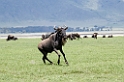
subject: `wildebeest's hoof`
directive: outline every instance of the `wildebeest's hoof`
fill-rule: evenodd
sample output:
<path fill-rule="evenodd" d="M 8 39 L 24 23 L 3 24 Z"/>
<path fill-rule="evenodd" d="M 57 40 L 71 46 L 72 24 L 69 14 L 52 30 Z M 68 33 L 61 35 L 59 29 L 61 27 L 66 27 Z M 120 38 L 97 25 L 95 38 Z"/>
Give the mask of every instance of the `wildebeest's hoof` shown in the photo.
<path fill-rule="evenodd" d="M 50 62 L 50 66 L 51 65 L 54 63 Z"/>
<path fill-rule="evenodd" d="M 66 62 L 67 65 L 70 65 L 68 64 L 70 63 Z"/>

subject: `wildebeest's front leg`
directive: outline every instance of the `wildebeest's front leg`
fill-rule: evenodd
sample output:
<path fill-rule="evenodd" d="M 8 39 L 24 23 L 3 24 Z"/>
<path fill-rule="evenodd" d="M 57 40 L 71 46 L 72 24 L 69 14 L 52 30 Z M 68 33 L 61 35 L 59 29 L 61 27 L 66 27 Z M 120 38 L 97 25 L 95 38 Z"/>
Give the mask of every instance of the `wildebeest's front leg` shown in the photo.
<path fill-rule="evenodd" d="M 60 63 L 60 55 L 57 50 L 58 49 L 54 49 L 54 50 L 58 56 L 58 66 Z"/>
<path fill-rule="evenodd" d="M 60 49 L 61 54 L 62 53 L 65 60 L 65 62 L 68 66 L 69 65 L 64 53 L 62 49 Z"/>

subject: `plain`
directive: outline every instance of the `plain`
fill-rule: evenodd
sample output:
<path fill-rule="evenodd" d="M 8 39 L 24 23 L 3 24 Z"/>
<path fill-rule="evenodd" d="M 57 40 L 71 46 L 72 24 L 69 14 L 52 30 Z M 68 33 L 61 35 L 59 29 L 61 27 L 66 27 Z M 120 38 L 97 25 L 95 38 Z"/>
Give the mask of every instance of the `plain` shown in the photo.
<path fill-rule="evenodd" d="M 64 61 L 62 54 L 61 56 L 61 60 L 60 65 L 57 65 L 57 58 L 58 58 L 57 54 L 53 52 L 48 54 L 48 58 L 54 63 L 53 65 L 49 65 L 48 61 L 46 65 L 45 65 L 42 60 L 42 54 L 38 51 L 37 46 L 41 39 L 37 38 L 32 38 L 24 39 L 22 38 L 16 41 L 8 41 L 8 42 L 4 39 L 0 39 L 0 82 L 77 82 L 75 81 L 82 82 L 123 82 L 124 80 L 124 37 L 115 37 L 113 38 L 100 38 L 96 39 L 90 38 L 85 39 L 83 38 L 78 40 L 74 40 L 72 41 L 68 40 L 63 49 L 66 55 L 66 57 L 69 63 L 69 66 L 66 65 Z"/>

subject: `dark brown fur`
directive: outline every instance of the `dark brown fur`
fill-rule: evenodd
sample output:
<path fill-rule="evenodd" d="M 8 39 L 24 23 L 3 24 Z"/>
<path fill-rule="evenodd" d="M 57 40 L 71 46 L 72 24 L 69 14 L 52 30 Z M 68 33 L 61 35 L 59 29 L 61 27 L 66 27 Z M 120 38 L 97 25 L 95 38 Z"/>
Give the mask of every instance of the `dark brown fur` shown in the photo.
<path fill-rule="evenodd" d="M 73 40 L 74 38 L 73 39 L 72 34 L 68 34 L 67 37 L 67 39 Z"/>
<path fill-rule="evenodd" d="M 10 35 L 9 34 L 6 40 L 8 41 L 11 40 L 17 40 L 18 38 L 14 36 Z"/>
<path fill-rule="evenodd" d="M 103 34 L 103 38 L 106 38 L 105 34 L 104 36 Z"/>
<path fill-rule="evenodd" d="M 82 38 L 88 38 L 88 36 L 86 35 Z"/>
<path fill-rule="evenodd" d="M 94 33 L 92 36 L 92 38 L 97 39 L 97 37 L 98 33 Z"/>
<path fill-rule="evenodd" d="M 80 37 L 81 36 L 77 33 L 71 33 L 73 34 L 68 34 L 67 37 L 68 39 L 73 40 L 77 38 L 79 39 Z"/>
<path fill-rule="evenodd" d="M 113 35 L 109 35 L 108 38 L 113 38 Z"/>

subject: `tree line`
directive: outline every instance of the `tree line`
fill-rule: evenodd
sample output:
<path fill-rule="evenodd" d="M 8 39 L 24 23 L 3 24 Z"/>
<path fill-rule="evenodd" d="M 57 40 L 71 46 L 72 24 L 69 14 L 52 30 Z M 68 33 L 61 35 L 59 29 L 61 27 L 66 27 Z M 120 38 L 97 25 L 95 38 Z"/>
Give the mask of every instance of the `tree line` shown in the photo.
<path fill-rule="evenodd" d="M 0 27 L 0 33 L 34 33 L 47 32 L 53 32 L 54 31 L 53 26 L 29 26 L 25 27 Z M 112 27 L 99 26 L 101 27 L 94 25 L 96 26 L 90 27 L 74 27 L 76 28 L 70 27 L 68 28 L 67 32 L 85 32 L 88 31 L 86 32 L 91 31 L 111 31 L 112 29 Z"/>

